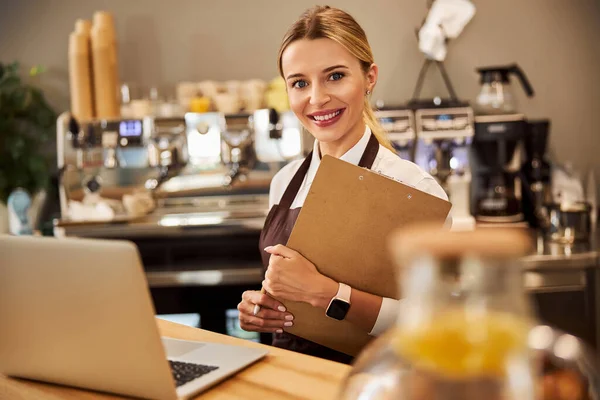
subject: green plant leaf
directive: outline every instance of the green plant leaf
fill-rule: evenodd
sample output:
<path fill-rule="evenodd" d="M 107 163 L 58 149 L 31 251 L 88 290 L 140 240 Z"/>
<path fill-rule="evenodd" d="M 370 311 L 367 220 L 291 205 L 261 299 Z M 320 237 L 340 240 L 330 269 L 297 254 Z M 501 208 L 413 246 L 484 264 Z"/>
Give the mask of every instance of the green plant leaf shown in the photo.
<path fill-rule="evenodd" d="M 44 144 L 55 135 L 55 126 L 57 114 L 47 102 L 41 90 L 23 82 L 19 74 L 19 65 L 16 61 L 10 64 L 0 63 L 0 201 L 5 202 L 12 191 L 18 187 L 23 187 L 32 194 L 47 185 L 49 181 L 49 160 L 44 154 Z M 44 72 L 44 67 L 36 66 L 29 70 L 29 74 L 33 76 Z"/>

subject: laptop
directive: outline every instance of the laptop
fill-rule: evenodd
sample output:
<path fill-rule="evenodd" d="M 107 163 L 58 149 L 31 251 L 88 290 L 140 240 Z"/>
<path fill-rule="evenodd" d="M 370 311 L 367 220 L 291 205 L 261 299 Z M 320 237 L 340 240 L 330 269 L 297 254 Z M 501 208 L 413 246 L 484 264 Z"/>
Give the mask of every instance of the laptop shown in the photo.
<path fill-rule="evenodd" d="M 83 239 L 77 238 L 17 237 L 0 235 L 0 374 L 147 399 L 185 399 L 197 394 L 265 356 L 268 351 L 259 347 L 248 347 L 160 338 L 152 302 L 137 248 L 133 243 L 125 241 Z"/>

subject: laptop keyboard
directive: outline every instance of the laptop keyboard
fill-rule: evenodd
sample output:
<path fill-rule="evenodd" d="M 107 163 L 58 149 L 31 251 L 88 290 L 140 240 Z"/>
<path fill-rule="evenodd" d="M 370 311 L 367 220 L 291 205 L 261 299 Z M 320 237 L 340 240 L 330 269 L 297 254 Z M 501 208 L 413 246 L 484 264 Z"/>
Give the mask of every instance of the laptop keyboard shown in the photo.
<path fill-rule="evenodd" d="M 212 371 L 218 369 L 218 367 L 206 365 L 181 362 L 169 360 L 170 367 L 177 387 L 181 386 Z"/>

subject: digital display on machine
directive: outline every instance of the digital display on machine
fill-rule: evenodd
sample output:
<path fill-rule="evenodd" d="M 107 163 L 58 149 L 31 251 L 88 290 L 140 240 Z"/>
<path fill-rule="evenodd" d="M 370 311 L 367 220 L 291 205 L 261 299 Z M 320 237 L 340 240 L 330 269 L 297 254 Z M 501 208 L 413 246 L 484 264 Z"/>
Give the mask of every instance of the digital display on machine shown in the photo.
<path fill-rule="evenodd" d="M 453 119 L 453 116 L 452 116 L 448 114 L 439 114 L 441 115 L 437 115 L 436 118 L 437 121 L 449 121 Z"/>
<path fill-rule="evenodd" d="M 127 121 L 121 121 L 119 124 L 119 135 L 122 137 L 138 137 L 142 136 L 142 122 L 139 120 L 129 120 Z"/>

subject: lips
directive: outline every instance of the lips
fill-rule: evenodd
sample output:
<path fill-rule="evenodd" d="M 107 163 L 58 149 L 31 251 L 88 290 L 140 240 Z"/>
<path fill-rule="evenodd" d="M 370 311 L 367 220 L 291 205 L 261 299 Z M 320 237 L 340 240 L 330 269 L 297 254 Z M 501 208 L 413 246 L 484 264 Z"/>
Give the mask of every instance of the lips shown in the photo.
<path fill-rule="evenodd" d="M 339 109 L 335 109 L 325 110 L 313 113 L 307 115 L 309 119 L 311 119 L 316 125 L 320 127 L 329 126 L 333 124 L 338 121 L 345 110 L 345 108 L 341 108 Z"/>

